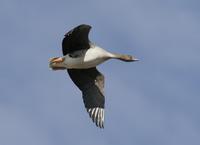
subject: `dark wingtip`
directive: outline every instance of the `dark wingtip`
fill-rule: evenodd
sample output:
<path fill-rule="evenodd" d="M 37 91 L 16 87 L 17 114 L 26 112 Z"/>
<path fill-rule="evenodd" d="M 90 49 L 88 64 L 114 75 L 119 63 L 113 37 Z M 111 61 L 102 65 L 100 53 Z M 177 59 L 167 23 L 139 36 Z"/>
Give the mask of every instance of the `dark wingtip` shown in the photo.
<path fill-rule="evenodd" d="M 91 29 L 92 27 L 90 25 L 86 24 L 82 24 L 76 27 L 82 28 L 86 28 Z"/>
<path fill-rule="evenodd" d="M 63 36 L 67 36 L 73 32 L 73 31 L 78 30 L 78 31 L 82 29 L 88 30 L 89 33 L 89 31 L 92 27 L 90 25 L 86 24 L 81 24 L 72 29 Z"/>
<path fill-rule="evenodd" d="M 95 108 L 87 108 L 87 112 L 89 113 L 90 118 L 92 118 L 92 120 L 96 125 L 98 127 L 102 129 L 104 128 L 104 109 L 102 108 L 97 107 Z"/>

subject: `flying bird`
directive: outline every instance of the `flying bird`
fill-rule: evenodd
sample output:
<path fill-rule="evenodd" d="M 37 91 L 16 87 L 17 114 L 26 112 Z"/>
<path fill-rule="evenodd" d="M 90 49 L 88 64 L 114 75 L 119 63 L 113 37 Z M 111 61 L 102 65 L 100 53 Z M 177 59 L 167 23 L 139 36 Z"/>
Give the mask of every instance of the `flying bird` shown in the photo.
<path fill-rule="evenodd" d="M 93 121 L 97 127 L 104 128 L 104 107 L 105 103 L 104 90 L 104 75 L 97 70 L 96 66 L 110 59 L 118 59 L 127 62 L 137 61 L 138 59 L 129 55 L 119 54 L 109 52 L 91 42 L 88 37 L 91 27 L 90 25 L 82 24 L 72 29 L 67 33 L 66 33 L 64 38 L 62 42 L 62 47 L 63 57 L 55 57 L 50 59 L 49 63 L 49 67 L 53 70 L 67 70 L 69 75 L 71 79 L 74 83 L 82 92 L 83 101 L 86 109 Z"/>

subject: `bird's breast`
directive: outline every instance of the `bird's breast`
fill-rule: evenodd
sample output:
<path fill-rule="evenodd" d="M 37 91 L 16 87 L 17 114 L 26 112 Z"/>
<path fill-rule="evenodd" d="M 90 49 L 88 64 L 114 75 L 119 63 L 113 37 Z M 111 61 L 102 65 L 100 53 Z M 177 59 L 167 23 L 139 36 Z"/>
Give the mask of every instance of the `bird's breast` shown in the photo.
<path fill-rule="evenodd" d="M 108 52 L 103 49 L 99 47 L 94 47 L 87 50 L 88 51 L 83 51 L 83 53 L 78 57 L 71 57 L 68 55 L 65 56 L 65 60 L 66 68 L 71 69 L 84 69 L 88 68 L 95 67 L 100 64 L 109 59 L 110 57 L 109 52 Z"/>

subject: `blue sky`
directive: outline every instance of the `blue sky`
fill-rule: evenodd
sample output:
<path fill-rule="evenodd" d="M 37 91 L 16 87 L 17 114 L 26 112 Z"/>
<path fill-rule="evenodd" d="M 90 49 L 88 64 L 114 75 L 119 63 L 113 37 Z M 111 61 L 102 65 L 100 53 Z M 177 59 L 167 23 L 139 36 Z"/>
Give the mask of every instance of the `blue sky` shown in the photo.
<path fill-rule="evenodd" d="M 170 0 L 166 1 L 156 0 L 127 0 L 111 1 L 103 0 L 99 1 L 85 0 L 57 0 L 35 0 L 0 0 L 0 17 L 1 21 L 0 34 L 1 47 L 0 60 L 1 69 L 0 74 L 0 145 L 64 145 L 68 144 L 107 145 L 115 144 L 122 145 L 189 145 L 200 145 L 200 109 L 199 105 L 200 97 L 199 81 L 200 66 L 200 12 L 199 8 L 200 2 L 196 0 Z M 105 130 L 98 129 L 91 121 L 84 107 L 80 92 L 73 84 L 65 71 L 53 72 L 48 68 L 48 59 L 52 57 L 61 55 L 61 42 L 65 33 L 72 28 L 83 23 L 89 24 L 93 26 L 90 36 L 90 40 L 112 52 L 131 54 L 139 58 L 140 62 L 128 63 L 112 60 L 98 67 L 106 78 L 106 107 Z"/>

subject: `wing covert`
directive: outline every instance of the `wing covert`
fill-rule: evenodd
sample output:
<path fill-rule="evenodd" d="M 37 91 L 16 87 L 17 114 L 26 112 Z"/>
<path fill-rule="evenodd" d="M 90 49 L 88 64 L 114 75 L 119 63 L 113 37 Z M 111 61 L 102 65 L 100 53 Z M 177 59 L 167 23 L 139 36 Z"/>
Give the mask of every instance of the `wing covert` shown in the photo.
<path fill-rule="evenodd" d="M 91 27 L 90 25 L 89 25 L 84 24 L 80 25 L 74 28 L 67 33 L 66 33 L 64 38 L 62 42 L 62 49 L 63 55 L 67 55 L 65 54 L 71 53 L 78 50 L 85 49 L 89 49 L 90 47 L 88 35 L 90 31 Z"/>

